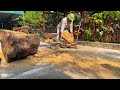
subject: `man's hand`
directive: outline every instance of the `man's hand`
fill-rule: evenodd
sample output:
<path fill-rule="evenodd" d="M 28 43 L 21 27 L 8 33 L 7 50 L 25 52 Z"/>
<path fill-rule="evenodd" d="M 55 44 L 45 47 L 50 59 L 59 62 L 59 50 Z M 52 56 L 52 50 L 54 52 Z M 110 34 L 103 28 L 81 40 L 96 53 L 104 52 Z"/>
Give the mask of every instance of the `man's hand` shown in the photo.
<path fill-rule="evenodd" d="M 61 31 L 61 37 L 63 37 L 63 33 Z"/>

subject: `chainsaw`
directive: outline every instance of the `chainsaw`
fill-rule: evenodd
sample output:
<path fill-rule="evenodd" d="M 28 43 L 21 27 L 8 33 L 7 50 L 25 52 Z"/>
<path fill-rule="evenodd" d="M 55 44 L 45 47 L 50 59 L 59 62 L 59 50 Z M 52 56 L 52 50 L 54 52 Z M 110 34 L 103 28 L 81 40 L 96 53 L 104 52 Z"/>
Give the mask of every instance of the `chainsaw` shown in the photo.
<path fill-rule="evenodd" d="M 63 48 L 77 48 L 77 44 L 74 42 L 74 38 L 72 34 L 67 30 L 64 30 L 62 33 L 62 37 L 61 37 L 59 42 L 50 43 L 50 48 L 55 49 L 60 48 L 58 47 Z"/>

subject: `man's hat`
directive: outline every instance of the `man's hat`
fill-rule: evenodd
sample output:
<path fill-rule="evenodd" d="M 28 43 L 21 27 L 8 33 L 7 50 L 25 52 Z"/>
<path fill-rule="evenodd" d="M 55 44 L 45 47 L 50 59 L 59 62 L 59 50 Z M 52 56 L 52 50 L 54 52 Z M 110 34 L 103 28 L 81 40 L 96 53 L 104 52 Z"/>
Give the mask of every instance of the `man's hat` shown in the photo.
<path fill-rule="evenodd" d="M 75 15 L 72 13 L 68 14 L 67 16 L 70 20 L 74 20 L 75 19 Z"/>

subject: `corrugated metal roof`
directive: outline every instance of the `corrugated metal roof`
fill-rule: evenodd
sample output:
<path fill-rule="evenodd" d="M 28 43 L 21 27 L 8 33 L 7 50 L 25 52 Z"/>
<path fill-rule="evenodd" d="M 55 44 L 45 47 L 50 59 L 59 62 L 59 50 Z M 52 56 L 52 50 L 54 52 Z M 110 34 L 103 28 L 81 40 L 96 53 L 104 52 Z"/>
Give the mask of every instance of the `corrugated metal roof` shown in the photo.
<path fill-rule="evenodd" d="M 24 14 L 24 11 L 0 11 L 0 23 L 8 22 L 13 20 L 18 17 L 22 14 Z"/>
<path fill-rule="evenodd" d="M 0 11 L 0 13 L 4 13 L 17 14 L 24 14 L 24 11 Z"/>

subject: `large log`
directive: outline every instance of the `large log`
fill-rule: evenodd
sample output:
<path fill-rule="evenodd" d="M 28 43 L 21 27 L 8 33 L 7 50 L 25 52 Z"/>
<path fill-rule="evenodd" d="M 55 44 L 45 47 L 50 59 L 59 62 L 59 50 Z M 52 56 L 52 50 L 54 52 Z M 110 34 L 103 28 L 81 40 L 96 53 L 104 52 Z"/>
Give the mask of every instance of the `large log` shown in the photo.
<path fill-rule="evenodd" d="M 74 39 L 73 35 L 66 30 L 61 33 L 63 34 L 62 37 L 65 41 L 64 43 L 67 42 L 65 43 L 73 44 L 74 43 Z M 61 43 L 63 41 L 62 39 Z"/>
<path fill-rule="evenodd" d="M 40 42 L 39 38 L 35 35 L 33 34 L 28 34 L 21 32 L 12 31 L 8 30 L 2 30 L 4 31 L 0 31 L 0 40 L 2 48 L 2 50 L 6 60 L 8 63 L 17 59 L 23 58 L 28 56 L 29 55 L 33 55 L 37 53 Z"/>

